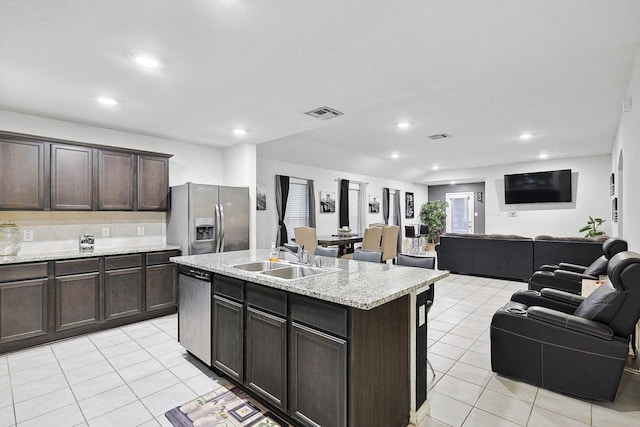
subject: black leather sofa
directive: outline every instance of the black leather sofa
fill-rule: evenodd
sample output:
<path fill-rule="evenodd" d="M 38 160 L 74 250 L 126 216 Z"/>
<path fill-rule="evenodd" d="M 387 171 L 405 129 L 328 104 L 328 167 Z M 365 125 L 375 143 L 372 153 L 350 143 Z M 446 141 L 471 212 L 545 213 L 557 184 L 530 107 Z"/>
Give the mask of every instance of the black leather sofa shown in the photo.
<path fill-rule="evenodd" d="M 459 273 L 527 281 L 533 271 L 533 239 L 521 236 L 505 235 L 462 234 L 446 233 L 440 236 L 440 242 L 438 248 L 438 269 Z"/>
<path fill-rule="evenodd" d="M 437 248 L 438 254 L 438 268 L 457 273 L 519 280 L 527 282 L 533 273 L 541 264 L 554 264 L 562 261 L 582 265 L 589 265 L 599 257 L 603 255 L 602 244 L 606 237 L 602 239 L 589 239 L 583 238 L 539 236 L 534 239 L 515 235 L 504 235 L 464 234 L 446 233 L 440 236 L 440 243 Z"/>
<path fill-rule="evenodd" d="M 628 339 L 640 317 L 640 255 L 632 252 L 620 252 L 609 261 L 607 273 L 611 282 L 605 282 L 586 298 L 554 289 L 544 289 L 540 292 L 531 290 L 516 292 L 508 303 L 494 314 L 490 327 L 491 345 L 491 361 L 493 371 L 537 386 L 587 399 L 614 401 L 628 353 Z"/>

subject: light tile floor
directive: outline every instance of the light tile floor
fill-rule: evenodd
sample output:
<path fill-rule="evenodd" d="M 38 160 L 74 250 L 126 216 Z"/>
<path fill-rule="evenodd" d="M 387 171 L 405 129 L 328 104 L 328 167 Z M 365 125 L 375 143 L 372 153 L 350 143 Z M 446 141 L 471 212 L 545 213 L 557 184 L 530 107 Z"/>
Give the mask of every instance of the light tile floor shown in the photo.
<path fill-rule="evenodd" d="M 170 426 L 164 415 L 167 410 L 209 391 L 225 382 L 182 349 L 177 342 L 177 315 L 173 315 L 73 338 L 16 352 L 0 355 L 0 427 L 19 426 Z M 456 275 L 436 284 L 435 303 L 429 315 L 429 358 L 436 371 L 428 396 L 432 413 L 421 426 L 596 426 L 640 426 L 640 376 L 624 373 L 616 403 L 592 403 L 554 393 L 496 375 L 490 370 L 489 324 L 494 311 L 506 302 L 514 291 L 526 287 L 523 283 Z"/>

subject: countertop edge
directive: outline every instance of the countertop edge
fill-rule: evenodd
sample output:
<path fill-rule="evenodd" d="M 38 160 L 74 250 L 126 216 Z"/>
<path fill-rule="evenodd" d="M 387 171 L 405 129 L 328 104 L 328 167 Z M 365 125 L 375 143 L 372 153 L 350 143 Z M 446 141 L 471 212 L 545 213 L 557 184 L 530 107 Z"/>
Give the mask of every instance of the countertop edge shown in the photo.
<path fill-rule="evenodd" d="M 103 248 L 85 252 L 75 251 L 57 251 L 20 254 L 16 256 L 0 256 L 0 266 L 27 263 L 47 261 L 54 261 L 68 259 L 96 257 L 142 253 L 181 250 L 180 246 L 174 245 L 150 245 L 152 246 Z"/>

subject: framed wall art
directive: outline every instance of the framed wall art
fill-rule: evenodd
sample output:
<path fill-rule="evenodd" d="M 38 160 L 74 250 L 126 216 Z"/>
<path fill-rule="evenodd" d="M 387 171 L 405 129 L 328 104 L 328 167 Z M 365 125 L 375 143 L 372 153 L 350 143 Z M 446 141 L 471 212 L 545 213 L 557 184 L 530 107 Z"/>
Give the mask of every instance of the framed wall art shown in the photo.
<path fill-rule="evenodd" d="M 414 218 L 414 193 L 410 192 L 406 192 L 405 195 L 405 218 Z"/>
<path fill-rule="evenodd" d="M 320 191 L 320 213 L 334 213 L 336 205 L 336 193 L 334 192 Z"/>

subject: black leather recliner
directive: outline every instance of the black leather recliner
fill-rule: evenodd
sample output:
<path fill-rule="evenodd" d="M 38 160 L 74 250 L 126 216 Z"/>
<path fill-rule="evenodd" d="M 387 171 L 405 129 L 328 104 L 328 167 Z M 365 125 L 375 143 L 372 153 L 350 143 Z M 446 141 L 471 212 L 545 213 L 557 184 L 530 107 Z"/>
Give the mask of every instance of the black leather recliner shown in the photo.
<path fill-rule="evenodd" d="M 640 255 L 632 252 L 623 252 L 614 256 L 609 262 L 608 269 L 609 282 L 605 282 L 586 298 L 554 289 L 544 289 L 540 292 L 530 290 L 516 292 L 508 303 L 494 314 L 491 324 L 491 361 L 493 371 L 540 387 L 588 399 L 611 401 L 615 399 L 616 393 L 629 351 L 628 338 L 640 318 Z"/>
<path fill-rule="evenodd" d="M 528 288 L 531 290 L 540 290 L 544 288 L 550 288 L 559 289 L 570 293 L 581 294 L 582 279 L 589 279 L 598 280 L 600 275 L 606 274 L 608 262 L 616 254 L 627 250 L 627 241 L 617 238 L 608 238 L 602 245 L 603 251 L 603 255 L 597 259 L 589 266 L 583 266 L 566 263 L 560 263 L 557 265 L 544 265 L 530 277 Z"/>

